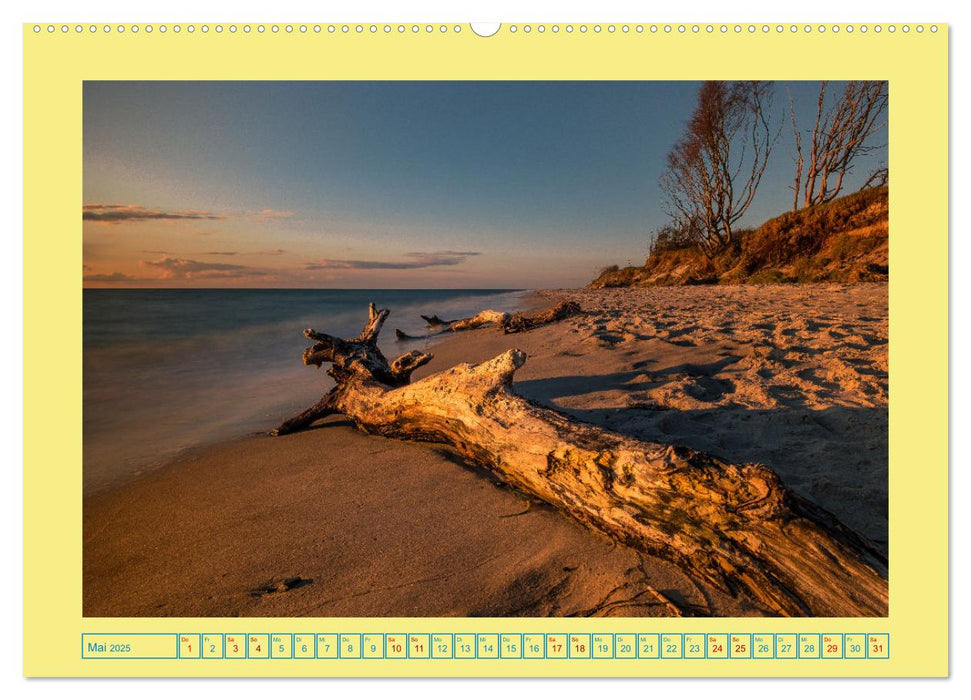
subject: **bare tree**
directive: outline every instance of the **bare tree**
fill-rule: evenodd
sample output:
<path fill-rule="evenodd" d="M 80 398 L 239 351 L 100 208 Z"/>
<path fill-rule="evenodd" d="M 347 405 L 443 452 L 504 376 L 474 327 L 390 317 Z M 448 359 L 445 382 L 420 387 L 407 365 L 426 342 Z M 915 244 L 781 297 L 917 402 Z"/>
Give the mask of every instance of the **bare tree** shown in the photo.
<path fill-rule="evenodd" d="M 851 172 L 858 157 L 884 147 L 871 138 L 885 127 L 888 101 L 887 83 L 883 81 L 850 81 L 841 95 L 830 107 L 826 106 L 827 81 L 822 81 L 818 92 L 815 120 L 807 150 L 803 149 L 803 133 L 798 126 L 791 94 L 790 99 L 790 114 L 794 137 L 796 170 L 793 188 L 794 192 L 793 211 L 803 207 L 829 202 L 838 196 L 843 187 L 846 176 Z M 886 182 L 886 168 L 880 168 L 871 175 L 864 187 Z"/>
<path fill-rule="evenodd" d="M 861 188 L 862 189 L 866 189 L 872 187 L 879 187 L 887 185 L 889 180 L 889 171 L 887 165 L 882 165 L 874 170 L 870 175 L 867 180 Z"/>
<path fill-rule="evenodd" d="M 676 227 L 687 232 L 707 256 L 711 257 L 734 240 L 736 224 L 751 204 L 764 173 L 775 138 L 767 116 L 772 95 L 772 84 L 759 81 L 731 82 L 707 81 L 699 90 L 697 105 L 687 125 L 685 133 L 667 155 L 667 169 L 660 182 L 667 198 L 668 212 L 673 218 Z"/>
<path fill-rule="evenodd" d="M 793 204 L 793 211 L 799 210 L 800 184 L 802 179 L 804 163 L 802 148 L 802 133 L 798 127 L 791 91 L 787 87 L 787 92 L 789 99 L 789 105 L 791 124 L 793 132 L 795 149 L 795 159 L 796 169 L 793 188 L 794 195 Z"/>

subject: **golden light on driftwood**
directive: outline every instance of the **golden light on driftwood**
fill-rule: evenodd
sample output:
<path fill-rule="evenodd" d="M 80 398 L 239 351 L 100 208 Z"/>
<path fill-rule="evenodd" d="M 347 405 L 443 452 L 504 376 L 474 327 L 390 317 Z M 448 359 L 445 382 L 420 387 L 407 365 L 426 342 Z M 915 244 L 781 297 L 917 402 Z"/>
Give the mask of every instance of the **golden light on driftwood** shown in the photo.
<path fill-rule="evenodd" d="M 470 462 L 493 472 L 505 482 L 535 496 L 630 547 L 672 561 L 688 573 L 731 594 L 746 593 L 761 602 L 767 612 L 780 615 L 847 616 L 886 616 L 888 599 L 885 558 L 827 512 L 788 490 L 770 468 L 754 463 L 733 464 L 684 447 L 639 440 L 575 420 L 518 396 L 513 389 L 513 375 L 526 361 L 526 353 L 513 349 L 479 365 L 462 364 L 411 384 L 411 372 L 432 360 L 432 355 L 413 350 L 389 362 L 377 347 L 377 337 L 389 312 L 371 305 L 367 325 L 357 338 L 346 340 L 309 330 L 304 334 L 316 343 L 304 352 L 304 363 L 320 366 L 326 362 L 337 385 L 313 407 L 280 425 L 277 436 L 301 430 L 328 414 L 343 414 L 365 432 L 393 438 L 444 444 Z M 556 321 L 563 311 L 533 316 Z"/>

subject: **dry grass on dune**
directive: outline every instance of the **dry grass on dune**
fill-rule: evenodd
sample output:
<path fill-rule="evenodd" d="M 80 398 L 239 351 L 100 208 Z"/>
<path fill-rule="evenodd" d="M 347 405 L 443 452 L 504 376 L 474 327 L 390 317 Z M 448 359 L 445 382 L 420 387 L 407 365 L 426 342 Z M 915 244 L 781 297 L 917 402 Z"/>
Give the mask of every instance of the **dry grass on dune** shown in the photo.
<path fill-rule="evenodd" d="M 825 204 L 783 214 L 766 222 L 753 231 L 743 232 L 733 244 L 709 260 L 698 248 L 670 246 L 666 249 L 655 249 L 642 267 L 607 268 L 590 284 L 591 288 L 696 284 L 742 284 L 801 282 L 837 282 L 852 283 L 887 280 L 888 271 L 888 188 L 882 187 L 862 190 Z"/>

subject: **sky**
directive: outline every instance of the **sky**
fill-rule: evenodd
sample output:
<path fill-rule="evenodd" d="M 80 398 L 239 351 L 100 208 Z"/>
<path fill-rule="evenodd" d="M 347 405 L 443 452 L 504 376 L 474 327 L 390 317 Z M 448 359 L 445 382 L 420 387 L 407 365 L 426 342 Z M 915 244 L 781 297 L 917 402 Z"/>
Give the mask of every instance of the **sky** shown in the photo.
<path fill-rule="evenodd" d="M 659 184 L 667 153 L 680 136 L 695 105 L 698 82 L 95 82 L 84 82 L 83 271 L 85 287 L 538 288 L 583 286 L 606 265 L 642 264 L 653 232 L 668 221 Z M 819 83 L 776 83 L 772 114 L 780 133 L 760 190 L 741 225 L 756 225 L 792 207 L 793 166 L 787 90 L 791 91 L 799 124 L 811 127 Z M 886 154 L 886 149 L 859 162 L 844 191 L 856 190 Z M 835 95 L 846 84 L 833 82 L 829 91 Z"/>

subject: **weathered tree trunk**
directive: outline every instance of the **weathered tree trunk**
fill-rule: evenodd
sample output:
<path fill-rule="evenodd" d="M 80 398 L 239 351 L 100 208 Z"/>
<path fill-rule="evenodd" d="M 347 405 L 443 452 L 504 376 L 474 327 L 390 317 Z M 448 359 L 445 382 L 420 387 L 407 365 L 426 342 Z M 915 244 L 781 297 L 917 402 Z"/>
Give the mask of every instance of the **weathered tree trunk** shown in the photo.
<path fill-rule="evenodd" d="M 446 444 L 469 461 L 490 470 L 506 482 L 545 501 L 633 548 L 673 561 L 686 571 L 734 595 L 743 591 L 760 602 L 767 611 L 781 615 L 882 616 L 887 614 L 886 562 L 876 551 L 821 509 L 787 490 L 772 471 L 760 464 L 732 464 L 686 448 L 637 440 L 577 421 L 517 396 L 512 389 L 513 374 L 526 360 L 525 353 L 514 349 L 480 365 L 463 364 L 410 385 L 410 371 L 428 362 L 432 356 L 414 351 L 388 364 L 377 348 L 375 338 L 388 311 L 376 312 L 372 304 L 369 325 L 358 339 L 346 341 L 307 330 L 304 334 L 317 342 L 304 353 L 305 364 L 334 363 L 329 371 L 338 384 L 328 396 L 302 416 L 320 409 L 345 415 L 365 432 L 400 439 Z M 309 425 L 299 416 L 278 428 L 278 435 Z"/>
<path fill-rule="evenodd" d="M 562 320 L 580 314 L 581 308 L 577 301 L 562 301 L 554 306 L 543 311 L 532 313 L 516 313 L 501 324 L 504 333 L 509 334 L 528 331 L 537 327 Z"/>
<path fill-rule="evenodd" d="M 510 317 L 509 313 L 493 310 L 484 310 L 470 317 L 445 322 L 436 315 L 430 317 L 422 315 L 421 318 L 425 320 L 431 332 L 423 336 L 410 336 L 399 329 L 395 330 L 396 340 L 400 341 L 425 339 L 448 333 L 475 329 L 490 324 L 495 324 L 501 327 Z"/>
<path fill-rule="evenodd" d="M 445 321 L 436 315 L 430 316 L 421 316 L 426 322 L 431 333 L 424 336 L 410 336 L 399 329 L 395 329 L 396 341 L 425 339 L 446 333 L 475 329 L 490 324 L 494 324 L 507 334 L 522 332 L 578 314 L 582 310 L 576 301 L 562 301 L 552 307 L 540 312 L 511 314 L 493 310 L 484 310 L 473 316 L 457 320 Z"/>
<path fill-rule="evenodd" d="M 445 326 L 449 326 L 451 324 L 456 322 L 456 320 L 452 320 L 446 321 L 442 319 L 436 314 L 431 316 L 420 315 L 421 318 L 426 321 L 428 329 L 433 330 L 438 330 Z"/>

